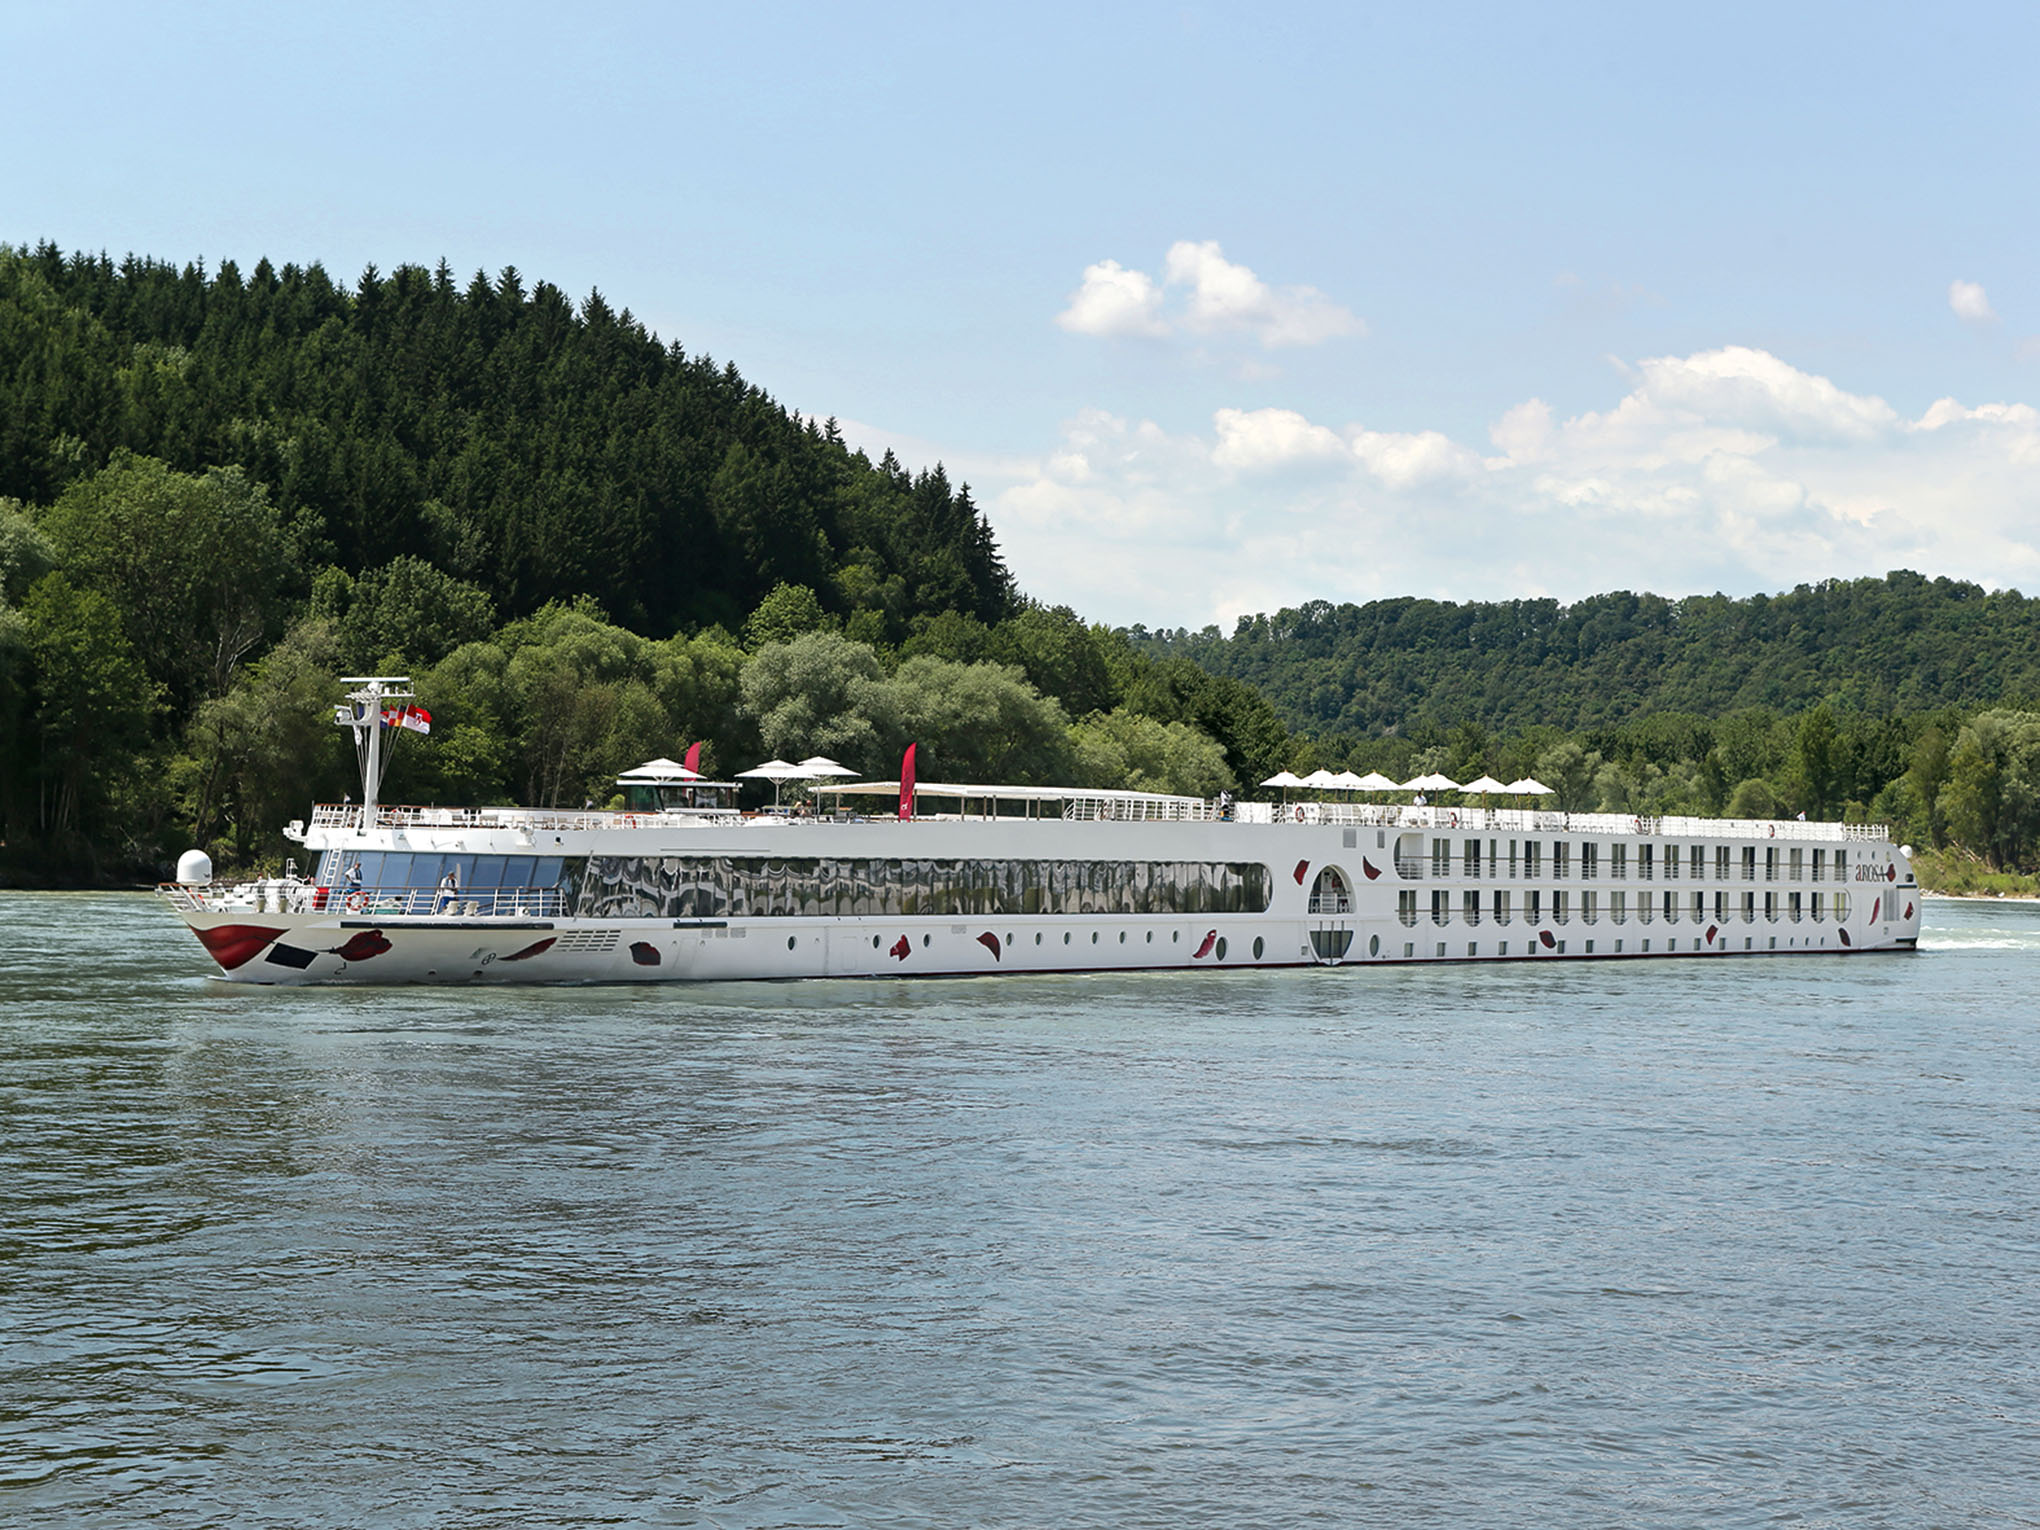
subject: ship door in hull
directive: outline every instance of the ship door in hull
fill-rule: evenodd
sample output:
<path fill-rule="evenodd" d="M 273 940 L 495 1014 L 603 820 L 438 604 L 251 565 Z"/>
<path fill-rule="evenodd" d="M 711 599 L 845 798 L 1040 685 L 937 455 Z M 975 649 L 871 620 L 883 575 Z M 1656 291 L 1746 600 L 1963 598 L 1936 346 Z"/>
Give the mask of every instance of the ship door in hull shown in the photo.
<path fill-rule="evenodd" d="M 1352 913 L 1353 902 L 1350 884 L 1342 871 L 1334 866 L 1325 866 L 1320 870 L 1309 894 L 1308 912 L 1321 920 L 1309 931 L 1312 950 L 1320 963 L 1337 963 L 1345 958 L 1352 945 L 1355 931 L 1341 919 L 1336 922 L 1325 921 L 1323 916 L 1343 916 Z"/>
<path fill-rule="evenodd" d="M 1355 933 L 1352 928 L 1341 925 L 1321 925 L 1309 931 L 1312 949 L 1320 963 L 1335 964 L 1343 960 L 1350 950 Z"/>

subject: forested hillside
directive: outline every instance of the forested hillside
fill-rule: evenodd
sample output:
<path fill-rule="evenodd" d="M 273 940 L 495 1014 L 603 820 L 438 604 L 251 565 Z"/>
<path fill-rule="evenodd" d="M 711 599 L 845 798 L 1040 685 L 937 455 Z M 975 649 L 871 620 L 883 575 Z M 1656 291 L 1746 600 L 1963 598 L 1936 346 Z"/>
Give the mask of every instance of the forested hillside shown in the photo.
<path fill-rule="evenodd" d="M 832 423 L 795 417 L 727 365 L 662 342 L 595 293 L 576 304 L 551 284 L 409 267 L 340 285 L 315 264 L 200 267 L 59 252 L 0 247 L 0 879 L 58 881 L 150 876 L 195 842 L 228 867 L 281 855 L 280 824 L 350 785 L 351 758 L 329 715 L 339 673 L 406 670 L 437 719 L 429 747 L 406 751 L 386 790 L 409 799 L 554 803 L 609 798 L 619 768 L 703 740 L 714 768 L 740 770 L 771 750 L 838 752 L 861 772 L 885 774 L 913 738 L 929 771 L 1211 790 L 1275 768 L 1288 739 L 1264 700 L 1183 660 L 1148 661 L 1116 636 L 1021 598 L 966 487 L 847 449 Z"/>
<path fill-rule="evenodd" d="M 1797 712 L 1823 702 L 1855 713 L 1882 716 L 2040 696 L 2040 600 L 1900 571 L 1880 580 L 1828 581 L 1775 596 L 1666 598 L 1618 591 L 1564 606 L 1551 599 L 1461 604 L 1408 598 L 1357 605 L 1319 602 L 1239 621 L 1230 637 L 1213 628 L 1129 634 L 1145 653 L 1188 657 L 1215 673 L 1247 680 L 1271 700 L 1290 726 L 1305 733 L 1371 735 L 1471 722 L 1496 731 L 1544 724 L 1569 729 L 1616 725 L 1646 714 L 1671 711 L 1713 716 L 1752 706 Z"/>
<path fill-rule="evenodd" d="M 316 265 L 190 266 L 0 247 L 0 883 L 151 878 L 195 843 L 229 869 L 282 857 L 281 824 L 353 785 L 347 738 L 329 722 L 340 674 L 409 672 L 434 720 L 430 741 L 404 751 L 384 790 L 391 800 L 550 804 L 607 801 L 620 768 L 702 741 L 711 770 L 738 771 L 766 755 L 832 754 L 867 776 L 887 776 L 916 741 L 924 778 L 1075 783 L 1201 793 L 1245 789 L 1282 767 L 1542 776 L 1565 806 L 1619 811 L 1878 816 L 1909 838 L 1992 868 L 2031 867 L 2040 848 L 2040 671 L 2036 602 L 1905 574 L 1745 600 L 1612 594 L 1576 603 L 1314 605 L 1242 622 L 1234 634 L 1110 630 L 1023 597 L 965 485 L 849 450 L 832 425 L 792 415 L 734 369 L 660 340 L 595 293 L 576 303 L 548 283 L 407 267 L 342 285 Z"/>
<path fill-rule="evenodd" d="M 458 285 L 445 266 L 368 273 L 347 289 L 316 266 L 197 267 L 63 254 L 49 246 L 0 258 L 0 494 L 43 505 L 126 450 L 189 473 L 234 464 L 277 508 L 299 574 L 334 565 L 355 575 L 413 557 L 481 590 L 504 618 L 531 615 L 548 601 L 590 597 L 618 620 L 651 632 L 739 621 L 780 581 L 813 587 L 831 610 L 866 612 L 871 636 L 900 638 L 916 613 L 956 609 L 993 622 L 1014 609 L 1014 590 L 982 516 L 937 468 L 911 477 L 890 460 L 875 467 L 845 450 L 832 425 L 794 417 L 728 365 L 662 342 L 596 292 L 577 305 L 549 282 L 526 284 L 514 269 Z"/>

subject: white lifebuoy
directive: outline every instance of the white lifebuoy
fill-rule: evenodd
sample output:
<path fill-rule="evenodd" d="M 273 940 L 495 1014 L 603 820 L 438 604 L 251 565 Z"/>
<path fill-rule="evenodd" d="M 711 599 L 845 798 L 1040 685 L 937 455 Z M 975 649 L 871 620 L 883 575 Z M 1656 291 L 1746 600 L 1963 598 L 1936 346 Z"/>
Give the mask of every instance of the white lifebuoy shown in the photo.
<path fill-rule="evenodd" d="M 345 900 L 345 908 L 347 912 L 354 913 L 362 912 L 366 905 L 365 894 L 358 890 L 349 893 Z"/>
<path fill-rule="evenodd" d="M 1776 833 L 1776 828 L 1774 823 L 1768 827 L 1768 836 L 1775 839 Z"/>
<path fill-rule="evenodd" d="M 1293 809 L 1293 817 L 1295 822 L 1303 824 L 1306 820 L 1306 811 L 1303 804 L 1296 804 Z"/>
<path fill-rule="evenodd" d="M 1448 812 L 1448 827 L 1456 829 L 1460 826 L 1459 813 L 1455 810 Z"/>

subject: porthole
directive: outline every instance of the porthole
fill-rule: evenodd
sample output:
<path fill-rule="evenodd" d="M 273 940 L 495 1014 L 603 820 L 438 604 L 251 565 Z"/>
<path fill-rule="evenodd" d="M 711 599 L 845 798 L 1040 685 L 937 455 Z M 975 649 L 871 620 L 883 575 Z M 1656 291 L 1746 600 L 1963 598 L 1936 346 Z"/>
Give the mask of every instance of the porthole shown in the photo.
<path fill-rule="evenodd" d="M 1042 944 L 1042 933 L 1037 931 L 1034 936 L 1034 943 L 1038 946 Z"/>
<path fill-rule="evenodd" d="M 874 949 L 878 949 L 881 943 L 881 936 L 874 935 L 872 938 L 872 945 Z"/>
<path fill-rule="evenodd" d="M 924 934 L 922 943 L 925 948 L 929 946 L 931 941 L 931 935 Z"/>
<path fill-rule="evenodd" d="M 1095 945 L 1095 944 L 1099 943 L 1099 932 L 1094 930 L 1091 935 L 1091 943 Z"/>
<path fill-rule="evenodd" d="M 1222 963 L 1226 958 L 1227 952 L 1227 941 L 1225 937 L 1220 937 L 1217 942 L 1215 950 L 1216 959 Z"/>
<path fill-rule="evenodd" d="M 787 947 L 790 951 L 796 948 L 797 942 L 797 937 L 789 936 L 787 942 Z"/>
<path fill-rule="evenodd" d="M 1127 939 L 1126 931 L 1120 931 L 1118 938 L 1120 944 L 1125 944 Z"/>
<path fill-rule="evenodd" d="M 1181 934 L 1180 930 L 1172 931 L 1172 943 L 1176 942 L 1180 942 Z"/>
<path fill-rule="evenodd" d="M 1370 936 L 1369 949 L 1370 956 L 1378 957 L 1380 952 L 1380 940 L 1378 935 Z"/>
<path fill-rule="evenodd" d="M 1146 943 L 1153 943 L 1154 933 L 1151 929 L 1146 932 Z"/>
<path fill-rule="evenodd" d="M 1064 944 L 1068 946 L 1071 942 L 1071 932 L 1065 931 L 1062 938 Z"/>
<path fill-rule="evenodd" d="M 1252 949 L 1253 958 L 1257 961 L 1262 958 L 1264 949 L 1264 941 L 1262 937 L 1257 936 L 1254 941 Z"/>

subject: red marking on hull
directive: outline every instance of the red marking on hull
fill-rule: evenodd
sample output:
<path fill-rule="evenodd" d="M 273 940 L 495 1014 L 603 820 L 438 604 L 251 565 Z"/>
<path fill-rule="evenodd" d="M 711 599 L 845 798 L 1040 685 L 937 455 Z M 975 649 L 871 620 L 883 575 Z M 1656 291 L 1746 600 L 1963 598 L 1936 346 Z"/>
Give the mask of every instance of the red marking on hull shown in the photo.
<path fill-rule="evenodd" d="M 514 962 L 526 960 L 542 954 L 556 943 L 557 937 L 547 937 L 501 959 L 507 962 Z"/>
<path fill-rule="evenodd" d="M 641 966 L 652 967 L 660 965 L 661 959 L 659 951 L 648 942 L 638 941 L 630 945 L 630 953 L 634 963 Z"/>
<path fill-rule="evenodd" d="M 903 935 L 889 949 L 888 954 L 898 960 L 904 962 L 912 948 L 907 937 Z"/>
<path fill-rule="evenodd" d="M 282 929 L 245 925 L 223 925 L 207 929 L 195 929 L 194 934 L 219 966 L 226 971 L 232 971 L 251 960 L 275 939 L 284 933 Z"/>
<path fill-rule="evenodd" d="M 1914 917 L 1914 906 L 1911 902 L 1907 902 L 1904 917 L 1908 922 Z"/>
<path fill-rule="evenodd" d="M 1001 943 L 997 935 L 991 932 L 985 932 L 976 937 L 978 943 L 986 948 L 993 956 L 995 960 L 1002 960 L 1002 948 Z"/>
<path fill-rule="evenodd" d="M 1887 882 L 1895 881 L 1896 877 L 1896 870 L 1895 865 L 1888 865 L 1886 874 Z"/>
<path fill-rule="evenodd" d="M 1881 911 L 1881 896 L 1873 901 L 1873 906 L 1870 917 L 1870 923 L 1875 923 L 1879 922 Z"/>
<path fill-rule="evenodd" d="M 378 930 L 368 930 L 357 933 L 341 946 L 329 949 L 330 954 L 337 954 L 343 961 L 352 962 L 365 961 L 392 949 L 392 943 Z"/>
<path fill-rule="evenodd" d="M 1193 959 L 1201 959 L 1209 955 L 1217 941 L 1217 933 L 1214 929 L 1208 932 L 1193 954 Z"/>
<path fill-rule="evenodd" d="M 1710 925 L 1706 932 L 1706 941 L 1710 944 L 1714 943 L 1718 934 L 1718 926 Z"/>
<path fill-rule="evenodd" d="M 1302 885 L 1310 863 L 1306 860 L 1300 860 L 1295 866 L 1293 874 L 1295 880 L 1298 885 Z"/>
<path fill-rule="evenodd" d="M 1852 946 L 1853 942 L 1846 928 L 1840 928 L 1839 933 L 1841 941 L 1844 946 Z"/>
<path fill-rule="evenodd" d="M 1547 949 L 1554 949 L 1556 944 L 1555 938 L 1551 931 L 1543 930 L 1538 933 L 1539 942 Z"/>
<path fill-rule="evenodd" d="M 1362 867 L 1364 876 L 1370 881 L 1378 879 L 1382 872 L 1372 865 L 1370 861 L 1363 857 Z"/>

